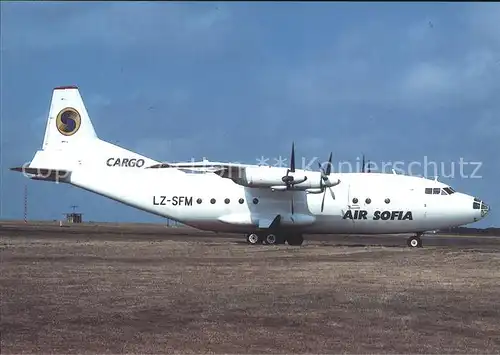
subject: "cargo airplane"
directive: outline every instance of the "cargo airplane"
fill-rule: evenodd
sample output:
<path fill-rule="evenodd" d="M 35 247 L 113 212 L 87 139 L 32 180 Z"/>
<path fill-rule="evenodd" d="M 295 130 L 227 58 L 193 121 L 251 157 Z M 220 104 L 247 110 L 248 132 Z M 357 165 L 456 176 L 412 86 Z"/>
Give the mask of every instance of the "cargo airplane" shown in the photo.
<path fill-rule="evenodd" d="M 163 163 L 102 140 L 96 134 L 78 87 L 58 87 L 53 90 L 43 143 L 30 162 L 12 169 L 21 172 L 32 179 L 67 183 L 153 214 L 175 220 L 198 229 L 219 232 L 244 233 L 249 244 L 277 244 L 302 245 L 304 234 L 411 234 L 407 241 L 409 247 L 422 247 L 421 235 L 426 231 L 447 228 L 476 222 L 488 214 L 489 206 L 475 197 L 456 191 L 449 186 L 436 180 L 397 174 L 369 173 L 332 173 L 331 156 L 326 167 L 320 165 L 319 171 L 300 170 L 295 168 L 295 151 L 292 145 L 291 162 L 288 168 L 226 163 L 206 164 L 185 164 Z"/>

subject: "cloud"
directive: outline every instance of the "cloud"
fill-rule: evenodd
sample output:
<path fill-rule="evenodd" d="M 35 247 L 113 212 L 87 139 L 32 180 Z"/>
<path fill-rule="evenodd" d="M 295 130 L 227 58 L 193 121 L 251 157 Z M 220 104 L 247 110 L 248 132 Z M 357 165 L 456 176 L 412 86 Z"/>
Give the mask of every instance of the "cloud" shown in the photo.
<path fill-rule="evenodd" d="M 203 156 L 211 160 L 218 160 L 215 157 L 223 155 L 223 150 L 227 150 L 227 136 L 223 129 L 212 130 L 208 136 L 204 130 L 181 137 L 155 137 L 143 138 L 136 140 L 131 149 L 156 160 L 171 162 L 180 161 L 202 160 Z"/>
<path fill-rule="evenodd" d="M 396 95 L 406 107 L 418 107 L 422 109 L 440 107 L 457 107 L 469 104 L 478 104 L 491 100 L 500 87 L 500 72 L 494 67 L 495 57 L 491 51 L 482 49 L 472 49 L 463 56 L 453 61 L 443 60 L 437 60 L 428 62 L 414 63 L 403 77 Z"/>
<path fill-rule="evenodd" d="M 444 29 L 439 20 L 432 22 L 426 17 L 411 23 L 405 28 L 389 32 L 387 27 L 370 23 L 345 28 L 344 32 L 335 37 L 331 48 L 317 53 L 316 57 L 302 62 L 289 74 L 287 91 L 294 102 L 311 107 L 331 108 L 358 105 L 425 110 L 439 108 L 451 108 L 469 104 L 478 104 L 498 97 L 500 86 L 500 41 L 498 21 L 499 6 L 486 9 L 478 6 L 471 15 L 465 17 L 464 23 L 457 23 Z M 487 32 L 489 40 L 483 39 Z"/>
<path fill-rule="evenodd" d="M 472 128 L 472 132 L 480 136 L 489 138 L 493 139 L 496 143 L 497 147 L 495 153 L 496 154 L 500 154 L 500 146 L 498 143 L 498 139 L 500 136 L 500 114 L 499 110 L 494 110 L 490 109 L 483 111 L 479 117 L 475 117 L 474 124 Z M 495 150 L 494 146 L 490 147 Z"/>
<path fill-rule="evenodd" d="M 453 68 L 440 66 L 434 63 L 417 63 L 405 77 L 402 82 L 403 96 L 411 97 L 412 99 L 416 99 L 420 102 L 426 99 L 431 99 L 437 95 L 446 93 L 455 88 Z"/>
<path fill-rule="evenodd" d="M 499 54 L 498 50 L 500 49 L 500 28 L 499 24 L 500 14 L 500 4 L 493 2 L 491 3 L 480 3 L 471 5 L 470 11 L 467 13 L 466 22 L 468 27 L 471 31 L 473 36 L 482 43 L 495 47 L 498 55 Z"/>
<path fill-rule="evenodd" d="M 105 95 L 94 93 L 92 93 L 86 98 L 84 102 L 86 106 L 91 106 L 95 108 L 107 107 L 108 106 L 112 104 L 111 100 L 107 97 Z"/>
<path fill-rule="evenodd" d="M 230 20 L 230 14 L 225 7 L 217 7 L 213 5 L 197 5 L 187 3 L 155 2 L 105 3 L 77 4 L 57 3 L 28 3 L 2 4 L 3 16 L 2 26 L 3 48 L 7 50 L 18 48 L 37 50 L 42 49 L 70 48 L 77 46 L 102 46 L 113 49 L 121 49 L 132 46 L 143 48 L 150 48 L 158 45 L 175 47 L 193 51 L 198 51 L 218 47 L 223 35 L 228 28 Z M 27 21 L 31 26 L 24 26 Z"/>

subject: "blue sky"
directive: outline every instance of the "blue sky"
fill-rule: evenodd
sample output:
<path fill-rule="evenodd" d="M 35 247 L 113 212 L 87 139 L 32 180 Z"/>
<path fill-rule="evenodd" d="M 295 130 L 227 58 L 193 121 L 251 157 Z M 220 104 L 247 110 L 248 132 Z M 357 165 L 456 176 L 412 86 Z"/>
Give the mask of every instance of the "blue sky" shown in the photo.
<path fill-rule="evenodd" d="M 448 173 L 452 162 L 482 162 L 475 178 L 441 178 L 456 189 L 482 198 L 492 206 L 491 215 L 476 226 L 500 226 L 499 162 L 500 142 L 500 3 L 276 3 L 62 2 L 1 2 L 1 218 L 23 218 L 23 191 L 26 183 L 29 191 L 29 219 L 57 219 L 75 203 L 88 220 L 133 221 L 161 221 L 158 218 L 72 187 L 28 180 L 7 169 L 30 160 L 41 145 L 52 87 L 64 85 L 78 85 L 99 137 L 160 160 L 181 161 L 206 157 L 211 160 L 256 163 L 256 157 L 288 156 L 292 140 L 296 142 L 297 157 L 326 159 L 331 150 L 336 161 L 355 161 L 364 151 L 373 162 L 432 160 L 444 163 Z M 475 168 L 466 166 L 463 171 L 470 176 Z"/>

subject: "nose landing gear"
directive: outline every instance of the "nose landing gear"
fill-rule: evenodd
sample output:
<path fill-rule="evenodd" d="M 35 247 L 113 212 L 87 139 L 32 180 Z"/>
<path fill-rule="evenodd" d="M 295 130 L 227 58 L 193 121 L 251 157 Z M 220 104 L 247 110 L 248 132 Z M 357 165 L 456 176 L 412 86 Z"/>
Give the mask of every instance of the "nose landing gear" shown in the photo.
<path fill-rule="evenodd" d="M 418 234 L 409 238 L 408 237 L 407 244 L 408 246 L 414 248 L 422 248 L 423 245 L 422 242 L 421 238 L 420 238 L 422 234 L 420 233 L 418 233 Z"/>

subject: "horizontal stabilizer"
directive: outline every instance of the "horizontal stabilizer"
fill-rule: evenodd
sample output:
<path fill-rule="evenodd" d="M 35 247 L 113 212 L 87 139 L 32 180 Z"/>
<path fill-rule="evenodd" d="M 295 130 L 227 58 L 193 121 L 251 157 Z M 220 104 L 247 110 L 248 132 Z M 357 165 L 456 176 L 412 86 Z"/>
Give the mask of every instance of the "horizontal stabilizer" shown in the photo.
<path fill-rule="evenodd" d="M 64 181 L 69 178 L 70 172 L 66 170 L 61 170 L 41 168 L 19 167 L 14 167 L 9 170 L 20 172 L 27 175 L 33 180 L 56 181 Z"/>
<path fill-rule="evenodd" d="M 173 166 L 167 163 L 161 163 L 153 165 L 145 168 L 149 169 L 153 169 L 152 168 L 156 169 L 161 168 L 168 168 L 173 167 Z"/>

